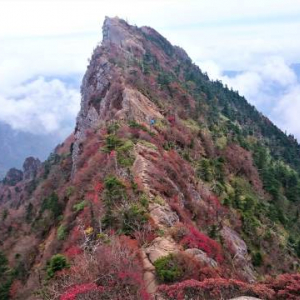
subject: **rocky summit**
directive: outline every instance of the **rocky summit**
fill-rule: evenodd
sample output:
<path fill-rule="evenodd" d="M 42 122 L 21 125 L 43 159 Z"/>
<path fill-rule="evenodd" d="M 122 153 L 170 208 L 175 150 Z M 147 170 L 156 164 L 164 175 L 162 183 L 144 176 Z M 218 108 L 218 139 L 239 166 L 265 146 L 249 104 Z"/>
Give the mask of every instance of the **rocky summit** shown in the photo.
<path fill-rule="evenodd" d="M 131 26 L 120 18 L 106 18 L 103 27 L 103 40 L 94 50 L 82 82 L 81 90 L 82 98 L 75 131 L 42 163 L 32 157 L 25 161 L 23 171 L 11 169 L 0 185 L 0 299 L 54 299 L 58 300 L 109 299 L 168 299 L 300 299 L 300 238 L 299 204 L 300 200 L 300 147 L 295 138 L 286 135 L 235 91 L 230 89 L 219 81 L 213 81 L 195 65 L 184 50 L 170 43 L 152 28 Z"/>

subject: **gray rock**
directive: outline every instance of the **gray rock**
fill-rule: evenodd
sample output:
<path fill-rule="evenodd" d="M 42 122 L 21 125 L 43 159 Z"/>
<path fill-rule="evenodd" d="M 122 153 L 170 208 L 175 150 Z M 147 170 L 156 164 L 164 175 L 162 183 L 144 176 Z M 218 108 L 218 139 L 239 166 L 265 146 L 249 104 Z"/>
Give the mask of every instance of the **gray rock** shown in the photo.
<path fill-rule="evenodd" d="M 11 168 L 7 173 L 3 181 L 3 183 L 8 185 L 13 186 L 15 185 L 23 179 L 23 173 L 22 171 L 15 168 Z"/>
<path fill-rule="evenodd" d="M 191 248 L 193 249 L 187 249 L 184 251 L 188 254 L 192 255 L 194 258 L 203 263 L 205 263 L 210 266 L 214 268 L 216 268 L 218 267 L 218 263 L 213 259 L 208 257 L 206 253 L 201 250 L 196 248 Z"/>
<path fill-rule="evenodd" d="M 31 180 L 35 178 L 40 167 L 41 167 L 41 163 L 39 159 L 37 158 L 31 157 L 27 157 L 23 165 L 23 179 L 26 180 Z"/>
<path fill-rule="evenodd" d="M 253 297 L 243 296 L 239 297 L 230 299 L 228 300 L 261 300 L 261 299 Z"/>
<path fill-rule="evenodd" d="M 248 281 L 250 282 L 254 282 L 255 280 L 255 275 L 253 267 L 251 260 L 248 255 L 247 245 L 246 244 L 240 237 L 237 232 L 226 226 L 225 225 L 221 231 L 221 235 L 224 241 L 227 246 L 233 253 L 233 262 L 237 269 L 240 270 L 240 274 Z"/>

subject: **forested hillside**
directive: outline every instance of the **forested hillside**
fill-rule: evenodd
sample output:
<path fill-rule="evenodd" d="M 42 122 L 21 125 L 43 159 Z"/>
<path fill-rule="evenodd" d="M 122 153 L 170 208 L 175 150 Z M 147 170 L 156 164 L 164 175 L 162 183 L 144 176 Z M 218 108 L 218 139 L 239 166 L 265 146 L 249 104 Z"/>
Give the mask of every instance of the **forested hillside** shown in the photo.
<path fill-rule="evenodd" d="M 27 160 L 23 171 L 11 170 L 0 185 L 0 299 L 58 299 L 62 300 L 97 299 L 229 299 L 240 296 L 250 296 L 262 299 L 300 299 L 300 224 L 299 213 L 300 191 L 300 146 L 292 136 L 287 136 L 236 92 L 229 89 L 219 81 L 213 82 L 191 60 L 183 49 L 172 45 L 152 28 L 131 26 L 119 18 L 106 18 L 103 28 L 103 41 L 94 50 L 81 86 L 82 100 L 74 133 L 42 164 L 33 159 Z"/>

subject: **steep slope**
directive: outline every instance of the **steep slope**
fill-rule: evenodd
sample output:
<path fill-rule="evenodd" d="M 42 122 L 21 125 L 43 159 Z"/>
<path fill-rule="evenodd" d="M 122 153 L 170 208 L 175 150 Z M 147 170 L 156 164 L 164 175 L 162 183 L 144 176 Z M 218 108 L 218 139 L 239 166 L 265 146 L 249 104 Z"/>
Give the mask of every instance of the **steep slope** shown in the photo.
<path fill-rule="evenodd" d="M 9 299 L 8 290 L 12 299 L 150 299 L 155 295 L 161 299 L 204 299 L 227 299 L 244 295 L 260 297 L 264 299 L 299 299 L 300 276 L 296 274 L 266 280 L 265 276 L 298 272 L 300 251 L 299 230 L 300 149 L 296 140 L 284 134 L 236 93 L 223 86 L 221 82 L 213 82 L 195 65 L 181 48 L 172 45 L 154 30 L 148 27 L 136 28 L 117 18 L 106 18 L 103 28 L 103 41 L 94 51 L 81 87 L 82 100 L 74 135 L 70 137 L 40 166 L 36 163 L 30 176 L 16 170 L 10 170 L 0 188 L 0 205 L 3 212 L 0 229 L 0 270 L 3 274 L 0 291 L 5 299 Z"/>

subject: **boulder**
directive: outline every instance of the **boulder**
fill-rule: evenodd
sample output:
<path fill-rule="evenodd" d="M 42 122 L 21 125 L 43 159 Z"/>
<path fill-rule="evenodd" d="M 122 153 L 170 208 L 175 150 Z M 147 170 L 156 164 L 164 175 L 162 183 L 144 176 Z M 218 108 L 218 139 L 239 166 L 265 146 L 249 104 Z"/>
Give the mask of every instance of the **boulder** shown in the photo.
<path fill-rule="evenodd" d="M 255 275 L 251 260 L 248 255 L 248 251 L 246 243 L 241 239 L 237 232 L 226 226 L 225 225 L 221 231 L 221 235 L 223 239 L 225 244 L 232 254 L 233 262 L 236 268 L 245 279 L 249 282 L 255 282 Z"/>
<path fill-rule="evenodd" d="M 174 253 L 178 251 L 178 246 L 172 238 L 168 237 L 156 237 L 152 242 L 149 247 L 146 248 L 145 251 L 146 254 L 152 264 L 158 259 L 162 257 L 166 256 L 172 253 Z"/>
<path fill-rule="evenodd" d="M 213 268 L 217 268 L 218 267 L 218 263 L 213 259 L 208 257 L 206 253 L 199 249 L 195 248 L 190 248 L 192 249 L 186 249 L 185 251 L 186 253 L 191 255 L 197 260 L 200 262 L 205 263 L 211 267 Z"/>
<path fill-rule="evenodd" d="M 179 218 L 176 212 L 172 211 L 168 204 L 164 205 L 163 206 L 155 203 L 153 204 L 151 203 L 149 207 L 150 213 L 151 216 L 156 224 L 168 227 L 172 226 L 179 221 Z"/>

